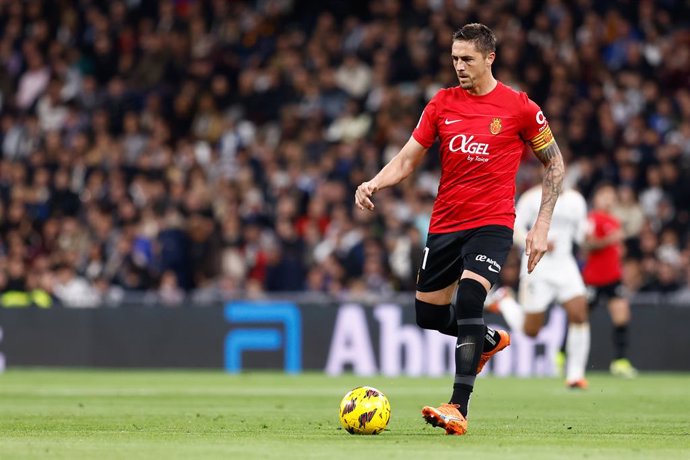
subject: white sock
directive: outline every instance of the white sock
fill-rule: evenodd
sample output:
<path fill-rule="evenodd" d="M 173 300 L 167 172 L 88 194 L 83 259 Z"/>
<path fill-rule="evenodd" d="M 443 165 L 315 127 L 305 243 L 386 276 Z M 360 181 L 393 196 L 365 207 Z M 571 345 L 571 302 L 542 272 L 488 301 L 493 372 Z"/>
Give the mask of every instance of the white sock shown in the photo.
<path fill-rule="evenodd" d="M 583 379 L 585 375 L 585 371 L 589 355 L 590 347 L 590 324 L 587 322 L 580 324 L 574 324 L 570 323 L 568 329 L 568 335 L 566 343 L 566 382 L 572 382 Z"/>
<path fill-rule="evenodd" d="M 525 318 L 525 314 L 522 308 L 515 299 L 509 296 L 506 296 L 498 302 L 499 309 L 505 321 L 513 332 L 523 332 Z"/>

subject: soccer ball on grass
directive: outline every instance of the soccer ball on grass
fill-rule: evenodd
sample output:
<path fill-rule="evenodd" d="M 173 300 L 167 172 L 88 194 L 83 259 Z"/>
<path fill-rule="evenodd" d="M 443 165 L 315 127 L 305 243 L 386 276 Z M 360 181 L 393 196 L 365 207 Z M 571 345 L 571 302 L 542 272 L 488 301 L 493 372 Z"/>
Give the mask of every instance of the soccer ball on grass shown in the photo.
<path fill-rule="evenodd" d="M 386 428 L 389 422 L 391 410 L 389 402 L 386 396 L 381 392 L 374 388 L 366 386 L 362 386 L 349 391 L 343 398 L 340 404 L 339 414 L 340 422 L 343 428 L 351 434 L 378 434 Z"/>

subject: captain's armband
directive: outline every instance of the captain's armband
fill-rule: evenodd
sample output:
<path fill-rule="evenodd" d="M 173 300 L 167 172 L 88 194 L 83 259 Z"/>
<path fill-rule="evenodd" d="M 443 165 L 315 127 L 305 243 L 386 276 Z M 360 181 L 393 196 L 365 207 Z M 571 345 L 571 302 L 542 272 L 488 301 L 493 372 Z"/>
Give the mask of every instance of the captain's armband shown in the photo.
<path fill-rule="evenodd" d="M 528 141 L 531 147 L 534 152 L 538 152 L 545 149 L 554 143 L 554 138 L 549 126 L 547 124 L 541 132 L 534 137 Z"/>

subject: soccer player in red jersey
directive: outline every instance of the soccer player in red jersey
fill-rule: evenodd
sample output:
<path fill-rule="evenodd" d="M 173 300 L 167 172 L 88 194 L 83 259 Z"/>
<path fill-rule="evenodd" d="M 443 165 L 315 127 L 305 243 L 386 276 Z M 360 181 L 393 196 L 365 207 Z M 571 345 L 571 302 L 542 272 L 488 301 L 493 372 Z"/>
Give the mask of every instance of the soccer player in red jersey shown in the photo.
<path fill-rule="evenodd" d="M 593 208 L 588 217 L 588 232 L 585 242 L 585 250 L 587 250 L 587 259 L 583 271 L 584 282 L 594 290 L 594 295 L 590 305 L 595 306 L 601 301 L 606 301 L 613 325 L 613 337 L 615 357 L 610 366 L 611 373 L 615 375 L 630 378 L 636 376 L 637 372 L 630 362 L 627 357 L 628 333 L 628 326 L 631 316 L 629 303 L 623 292 L 621 283 L 622 273 L 621 251 L 624 234 L 619 221 L 610 212 L 615 205 L 617 197 L 615 188 L 610 183 L 599 184 L 593 195 Z"/>
<path fill-rule="evenodd" d="M 465 25 L 454 34 L 451 51 L 452 63 L 459 81 L 459 86 L 440 90 L 427 104 L 411 137 L 398 154 L 372 179 L 359 185 L 355 193 L 355 205 L 362 210 L 374 210 L 373 196 L 378 190 L 398 184 L 412 173 L 436 139 L 440 139 L 440 150 L 442 173 L 432 213 L 428 237 L 418 274 L 415 308 L 418 326 L 457 337 L 455 356 L 455 378 L 450 402 L 439 407 L 424 407 L 422 413 L 427 422 L 445 429 L 448 434 L 464 434 L 467 428 L 466 416 L 477 373 L 491 356 L 508 346 L 510 339 L 506 331 L 494 331 L 485 327 L 483 317 L 483 303 L 491 286 L 497 281 L 501 268 L 511 247 L 515 214 L 515 178 L 525 144 L 529 144 L 545 167 L 539 216 L 526 237 L 526 250 L 530 274 L 547 250 L 547 236 L 554 207 L 562 187 L 564 168 L 562 156 L 541 109 L 523 93 L 514 90 L 496 80 L 492 74 L 496 45 L 495 35 L 487 26 L 477 23 Z M 456 290 L 456 305 L 450 304 Z"/>

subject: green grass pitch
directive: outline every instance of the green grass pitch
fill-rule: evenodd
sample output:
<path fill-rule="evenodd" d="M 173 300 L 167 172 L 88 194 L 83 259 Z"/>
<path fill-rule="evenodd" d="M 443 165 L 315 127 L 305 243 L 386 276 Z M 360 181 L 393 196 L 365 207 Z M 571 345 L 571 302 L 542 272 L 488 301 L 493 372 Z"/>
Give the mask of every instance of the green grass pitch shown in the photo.
<path fill-rule="evenodd" d="M 472 402 L 468 435 L 454 438 L 423 423 L 419 410 L 424 404 L 440 404 L 448 397 L 451 378 L 328 377 L 320 374 L 291 376 L 275 373 L 252 373 L 232 376 L 219 372 L 191 371 L 117 371 L 11 370 L 0 376 L 0 459 L 128 459 L 377 459 L 410 458 L 515 459 L 593 458 L 610 459 L 690 458 L 690 374 L 646 374 L 634 380 L 620 380 L 601 374 L 590 376 L 590 388 L 587 392 L 567 391 L 558 379 L 479 378 Z M 388 430 L 377 436 L 352 436 L 340 428 L 337 415 L 340 398 L 352 387 L 365 384 L 377 387 L 389 396 L 393 414 Z"/>

